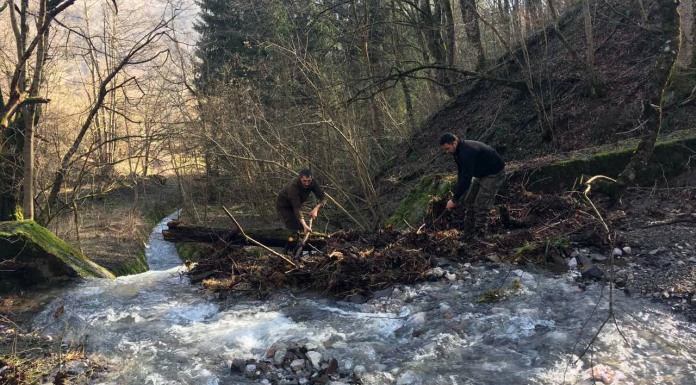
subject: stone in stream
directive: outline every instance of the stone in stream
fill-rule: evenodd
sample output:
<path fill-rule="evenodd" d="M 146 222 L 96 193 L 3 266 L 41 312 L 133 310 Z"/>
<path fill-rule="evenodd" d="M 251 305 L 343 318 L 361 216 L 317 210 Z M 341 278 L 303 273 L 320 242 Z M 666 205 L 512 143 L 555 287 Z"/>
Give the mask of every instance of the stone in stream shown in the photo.
<path fill-rule="evenodd" d="M 596 266 L 595 265 L 591 265 L 586 269 L 584 269 L 581 273 L 582 278 L 587 279 L 597 279 L 597 280 L 602 278 L 604 274 L 603 271 Z"/>
<path fill-rule="evenodd" d="M 335 357 L 334 359 L 333 357 L 329 360 L 328 367 L 325 373 L 330 376 L 336 373 L 338 369 L 338 362 Z"/>
<path fill-rule="evenodd" d="M 244 369 L 245 369 L 247 364 L 246 360 L 242 359 L 236 358 L 234 359 L 233 359 L 230 365 L 230 371 L 233 373 L 242 373 Z"/>
<path fill-rule="evenodd" d="M 309 351 L 305 354 L 309 360 L 314 368 L 318 370 L 321 369 L 322 358 L 323 358 L 321 353 L 314 351 Z"/>
<path fill-rule="evenodd" d="M 306 361 L 303 359 L 296 359 L 291 362 L 290 367 L 293 371 L 297 372 L 301 371 L 304 367 Z"/>

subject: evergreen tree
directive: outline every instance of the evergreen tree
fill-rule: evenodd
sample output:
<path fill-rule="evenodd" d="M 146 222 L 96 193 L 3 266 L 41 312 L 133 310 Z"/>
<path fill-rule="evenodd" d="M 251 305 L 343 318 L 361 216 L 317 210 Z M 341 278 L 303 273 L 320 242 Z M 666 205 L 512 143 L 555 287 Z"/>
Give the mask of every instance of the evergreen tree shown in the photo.
<path fill-rule="evenodd" d="M 196 77 L 196 86 L 200 92 L 208 93 L 209 88 L 217 82 L 229 83 L 235 78 L 242 78 L 251 76 L 255 71 L 255 62 L 265 54 L 261 45 L 264 33 L 264 22 L 259 17 L 262 12 L 262 5 L 251 1 L 201 0 L 197 3 L 200 7 L 200 20 L 194 24 L 194 28 L 200 36 L 195 53 L 199 61 Z"/>

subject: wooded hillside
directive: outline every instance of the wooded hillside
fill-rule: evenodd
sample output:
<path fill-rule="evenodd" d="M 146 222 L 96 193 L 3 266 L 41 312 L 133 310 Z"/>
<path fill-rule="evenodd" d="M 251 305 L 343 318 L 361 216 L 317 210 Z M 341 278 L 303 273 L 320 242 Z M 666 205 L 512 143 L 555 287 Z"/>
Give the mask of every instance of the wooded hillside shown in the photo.
<path fill-rule="evenodd" d="M 179 0 L 148 8 L 126 2 L 98 1 L 88 6 L 70 1 L 10 2 L 0 12 L 4 39 L 2 65 L 6 70 L 0 82 L 3 139 L 0 178 L 0 219 L 35 218 L 42 224 L 70 220 L 84 203 L 123 186 L 138 186 L 146 179 L 177 177 L 183 202 L 205 221 L 208 211 L 194 206 L 219 203 L 239 205 L 264 221 L 274 221 L 272 202 L 277 190 L 302 167 L 310 167 L 329 193 L 332 209 L 318 226 L 374 229 L 382 225 L 399 198 L 419 174 L 453 170 L 434 142 L 446 130 L 493 144 L 510 161 L 638 138 L 649 132 L 670 132 L 692 126 L 691 26 L 690 1 L 682 2 L 683 46 L 677 34 L 680 21 L 671 1 L 499 1 L 492 4 L 467 0 L 289 2 L 277 0 L 253 2 L 203 0 L 198 7 Z M 674 75 L 666 94 L 661 93 L 670 73 Z M 196 37 L 186 36 L 192 22 Z M 678 55 L 679 65 L 669 72 Z"/>

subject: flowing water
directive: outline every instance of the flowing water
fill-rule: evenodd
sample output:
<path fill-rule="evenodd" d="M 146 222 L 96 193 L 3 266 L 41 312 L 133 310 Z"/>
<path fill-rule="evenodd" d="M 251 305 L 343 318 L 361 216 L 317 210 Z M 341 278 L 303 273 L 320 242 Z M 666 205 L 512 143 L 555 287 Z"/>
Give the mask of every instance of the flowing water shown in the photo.
<path fill-rule="evenodd" d="M 696 384 L 696 328 L 653 303 L 629 297 L 618 291 L 614 293 L 613 317 L 609 317 L 609 289 L 596 283 L 580 289 L 572 274 L 553 276 L 488 265 L 454 265 L 447 268 L 457 274 L 457 280 L 396 287 L 390 295 L 360 305 L 311 295 L 278 294 L 266 301 L 241 301 L 224 306 L 188 283 L 173 245 L 163 240 L 160 232 L 170 218 L 166 218 L 153 230 L 147 251 L 151 271 L 114 280 L 87 280 L 58 299 L 35 319 L 35 328 L 71 343 L 85 343 L 89 350 L 105 357 L 113 368 L 101 383 L 110 385 L 241 384 L 260 383 L 229 372 L 230 362 L 236 358 L 263 358 L 271 344 L 311 343 L 319 346 L 323 356 L 337 358 L 341 372 L 355 372 L 364 384 L 591 384 L 590 367 L 602 373 L 603 383 L 624 384 Z M 482 300 L 495 289 L 502 299 L 493 304 Z M 63 304 L 65 312 L 58 320 L 52 316 L 55 309 Z"/>

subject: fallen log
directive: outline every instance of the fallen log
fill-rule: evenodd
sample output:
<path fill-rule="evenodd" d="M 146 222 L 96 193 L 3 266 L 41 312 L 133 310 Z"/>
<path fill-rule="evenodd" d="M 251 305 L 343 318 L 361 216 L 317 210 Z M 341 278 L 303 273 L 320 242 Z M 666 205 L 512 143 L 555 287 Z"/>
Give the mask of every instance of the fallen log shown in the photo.
<path fill-rule="evenodd" d="M 178 221 L 170 221 L 167 225 L 168 229 L 161 231 L 165 240 L 173 242 L 194 242 L 213 243 L 220 240 L 233 239 L 238 232 L 237 228 L 216 228 L 196 226 L 187 225 Z"/>
<path fill-rule="evenodd" d="M 253 245 L 241 234 L 236 226 L 228 228 L 218 228 L 195 226 L 188 225 L 177 221 L 168 222 L 168 229 L 162 231 L 164 239 L 171 242 L 190 242 L 213 243 L 220 241 L 233 244 L 244 245 Z M 249 229 L 245 231 L 248 236 L 269 247 L 292 248 L 296 245 L 297 239 L 297 234 L 286 229 L 278 229 Z M 306 249 L 316 248 L 321 250 L 325 245 L 325 240 L 323 235 L 315 234 L 311 234 L 307 243 Z M 289 242 L 290 237 L 294 239 Z"/>

